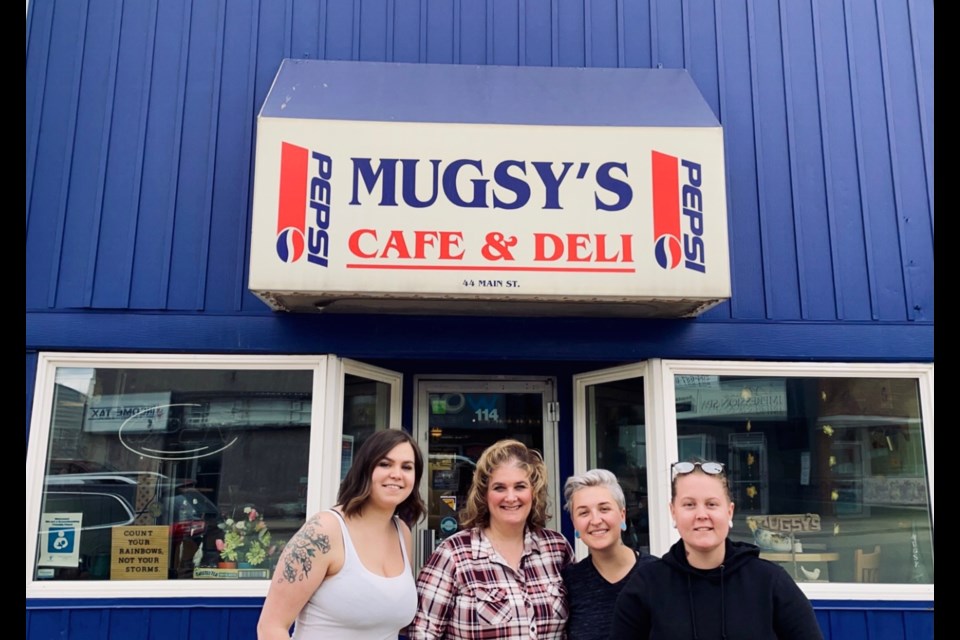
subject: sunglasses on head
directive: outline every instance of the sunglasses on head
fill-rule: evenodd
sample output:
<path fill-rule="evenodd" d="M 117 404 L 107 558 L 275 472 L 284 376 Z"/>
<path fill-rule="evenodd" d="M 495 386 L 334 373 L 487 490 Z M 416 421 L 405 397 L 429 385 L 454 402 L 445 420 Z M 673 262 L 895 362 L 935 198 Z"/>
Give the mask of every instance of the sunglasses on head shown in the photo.
<path fill-rule="evenodd" d="M 711 475 L 721 475 L 724 471 L 724 464 L 717 462 L 676 462 L 671 465 L 672 475 L 674 479 L 678 476 L 688 474 L 692 472 L 698 467 L 705 473 Z"/>

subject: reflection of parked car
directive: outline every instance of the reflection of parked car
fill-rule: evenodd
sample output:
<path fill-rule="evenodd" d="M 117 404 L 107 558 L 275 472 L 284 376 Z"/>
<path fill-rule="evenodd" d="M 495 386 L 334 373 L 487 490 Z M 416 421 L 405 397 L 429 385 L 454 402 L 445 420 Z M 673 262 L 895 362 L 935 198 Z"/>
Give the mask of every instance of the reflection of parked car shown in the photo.
<path fill-rule="evenodd" d="M 73 578 L 109 579 L 113 527 L 139 524 L 170 525 L 170 578 L 190 577 L 195 566 L 215 564 L 219 556 L 215 545 L 219 532 L 218 525 L 222 519 L 215 504 L 188 482 L 178 482 L 160 474 L 136 472 L 111 472 L 107 473 L 82 473 L 51 475 L 46 478 L 43 508 L 45 514 L 82 513 L 79 541 L 80 565 L 76 568 L 56 568 L 54 577 L 66 579 Z"/>
<path fill-rule="evenodd" d="M 118 470 L 106 464 L 83 459 L 65 458 L 54 458 L 49 460 L 48 467 L 48 475 L 88 473 L 110 473 Z"/>

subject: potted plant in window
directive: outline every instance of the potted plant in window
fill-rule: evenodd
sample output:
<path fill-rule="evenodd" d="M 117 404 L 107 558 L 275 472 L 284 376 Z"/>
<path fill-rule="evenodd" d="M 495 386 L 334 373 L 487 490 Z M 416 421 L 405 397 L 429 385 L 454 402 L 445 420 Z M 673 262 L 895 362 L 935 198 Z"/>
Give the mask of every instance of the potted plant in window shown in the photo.
<path fill-rule="evenodd" d="M 241 518 L 228 518 L 218 526 L 224 531 L 224 537 L 216 542 L 221 559 L 220 568 L 236 568 L 238 563 L 241 568 L 261 566 L 264 562 L 276 554 L 277 546 L 271 543 L 271 534 L 262 514 L 254 506 L 245 506 Z"/>

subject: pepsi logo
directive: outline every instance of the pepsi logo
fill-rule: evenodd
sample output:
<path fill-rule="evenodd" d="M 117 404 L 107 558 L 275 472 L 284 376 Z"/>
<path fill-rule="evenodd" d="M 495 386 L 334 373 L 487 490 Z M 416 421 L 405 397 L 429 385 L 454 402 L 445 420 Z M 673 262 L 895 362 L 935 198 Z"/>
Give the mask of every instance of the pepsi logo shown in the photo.
<path fill-rule="evenodd" d="M 283 262 L 288 263 L 294 262 L 300 259 L 303 254 L 305 246 L 305 242 L 303 232 L 299 229 L 292 227 L 288 227 L 278 233 L 276 248 L 278 256 Z"/>
<path fill-rule="evenodd" d="M 672 235 L 662 235 L 656 240 L 654 251 L 656 260 L 659 266 L 664 269 L 674 269 L 679 265 L 682 253 L 679 239 Z"/>

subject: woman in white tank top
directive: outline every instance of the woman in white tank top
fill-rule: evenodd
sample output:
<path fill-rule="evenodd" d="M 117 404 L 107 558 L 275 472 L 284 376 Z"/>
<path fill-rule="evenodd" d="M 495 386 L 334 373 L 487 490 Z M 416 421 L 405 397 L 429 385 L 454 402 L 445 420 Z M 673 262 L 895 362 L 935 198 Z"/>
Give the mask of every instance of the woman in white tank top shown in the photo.
<path fill-rule="evenodd" d="M 301 640 L 395 640 L 416 614 L 417 596 L 409 555 L 411 544 L 410 526 L 422 517 L 425 510 L 417 489 L 423 473 L 423 459 L 415 441 L 403 430 L 376 431 L 359 447 L 353 464 L 341 485 L 334 509 L 319 512 L 309 519 L 283 549 L 257 627 L 259 640 L 290 639 L 289 629 L 296 621 L 294 637 Z"/>

